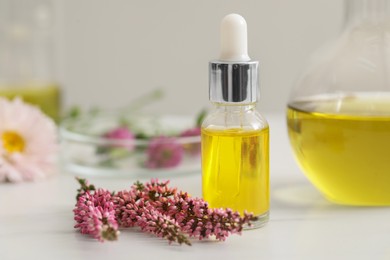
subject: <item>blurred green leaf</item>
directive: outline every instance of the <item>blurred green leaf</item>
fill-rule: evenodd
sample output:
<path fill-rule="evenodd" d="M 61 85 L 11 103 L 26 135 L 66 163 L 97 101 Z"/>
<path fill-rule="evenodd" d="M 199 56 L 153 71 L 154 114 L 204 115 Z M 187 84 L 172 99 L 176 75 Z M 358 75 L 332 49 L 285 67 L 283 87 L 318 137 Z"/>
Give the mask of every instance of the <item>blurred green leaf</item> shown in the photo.
<path fill-rule="evenodd" d="M 208 111 L 206 110 L 208 109 L 202 109 L 197 116 L 196 121 L 196 125 L 197 127 L 201 127 L 202 123 L 206 116 Z"/>

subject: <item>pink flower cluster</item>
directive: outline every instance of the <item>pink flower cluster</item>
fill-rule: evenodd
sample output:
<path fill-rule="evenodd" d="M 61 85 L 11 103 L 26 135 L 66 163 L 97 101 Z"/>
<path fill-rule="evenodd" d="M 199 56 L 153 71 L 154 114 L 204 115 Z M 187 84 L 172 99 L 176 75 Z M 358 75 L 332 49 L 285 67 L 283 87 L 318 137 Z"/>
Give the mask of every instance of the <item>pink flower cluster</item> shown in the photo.
<path fill-rule="evenodd" d="M 207 203 L 202 199 L 190 197 L 186 192 L 179 191 L 175 188 L 169 188 L 168 181 L 164 182 L 158 182 L 158 180 L 150 180 L 152 181 L 143 185 L 138 184 L 139 196 L 145 200 L 149 201 L 152 206 L 162 214 L 175 219 L 180 226 L 182 231 L 190 236 L 200 239 L 208 238 L 213 235 L 216 239 L 224 241 L 230 234 L 239 233 L 242 231 L 243 225 L 248 224 L 250 225 L 250 221 L 255 218 L 250 214 L 245 214 L 242 218 L 238 212 L 234 212 L 230 209 L 213 209 L 209 208 Z"/>
<path fill-rule="evenodd" d="M 128 142 L 128 144 L 122 146 L 130 151 L 132 151 L 134 148 L 134 144 L 133 142 L 135 138 L 134 134 L 127 128 L 125 127 L 118 127 L 104 134 L 103 136 L 111 140 L 123 140 Z"/>
<path fill-rule="evenodd" d="M 108 191 L 100 189 L 94 192 L 87 187 L 84 180 L 78 180 L 83 187 L 79 191 L 78 201 L 74 210 L 75 218 L 77 222 L 75 228 L 79 228 L 82 234 L 89 234 L 102 241 L 107 240 L 116 240 L 119 233 L 118 227 L 131 227 L 138 226 L 144 231 L 166 239 L 170 242 L 184 243 L 190 245 L 189 237 L 194 237 L 201 240 L 213 236 L 217 239 L 223 241 L 231 234 L 240 234 L 244 225 L 251 225 L 251 221 L 257 219 L 251 214 L 246 213 L 241 217 L 238 212 L 234 212 L 230 209 L 210 209 L 204 200 L 197 198 L 192 198 L 186 193 L 168 186 L 169 181 L 161 182 L 154 180 L 144 184 L 137 182 L 128 190 L 112 194 Z"/>
<path fill-rule="evenodd" d="M 149 143 L 147 151 L 148 158 L 146 164 L 146 168 L 167 168 L 174 167 L 180 164 L 182 160 L 183 156 L 183 149 L 182 145 L 177 142 L 175 138 L 167 137 L 161 136 L 163 137 L 157 137 L 152 139 Z"/>
<path fill-rule="evenodd" d="M 79 196 L 74 212 L 75 216 L 74 218 L 77 223 L 74 228 L 79 228 L 82 234 L 89 234 L 100 241 L 109 240 L 116 240 L 119 234 L 115 213 L 115 208 L 113 203 L 111 194 L 107 190 L 99 189 L 99 190 L 92 192 L 88 190 L 84 192 Z"/>

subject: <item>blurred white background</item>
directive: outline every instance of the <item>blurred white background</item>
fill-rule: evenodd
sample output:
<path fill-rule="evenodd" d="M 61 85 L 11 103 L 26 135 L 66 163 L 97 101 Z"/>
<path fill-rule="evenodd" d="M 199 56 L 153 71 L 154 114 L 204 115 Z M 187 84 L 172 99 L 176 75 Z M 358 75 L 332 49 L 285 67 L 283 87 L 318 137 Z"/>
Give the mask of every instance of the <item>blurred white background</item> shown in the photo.
<path fill-rule="evenodd" d="M 75 104 L 87 107 L 97 105 L 108 108 L 113 108 L 126 105 L 134 98 L 159 87 L 165 89 L 166 97 L 149 109 L 159 113 L 193 114 L 209 104 L 208 97 L 208 61 L 219 56 L 219 22 L 225 15 L 233 12 L 243 15 L 248 22 L 249 44 L 249 53 L 252 59 L 260 60 L 261 74 L 261 98 L 258 108 L 263 112 L 284 111 L 289 93 L 294 81 L 303 69 L 311 53 L 327 41 L 337 36 L 341 29 L 344 3 L 340 0 L 245 0 L 237 1 L 215 0 L 199 0 L 195 1 L 173 0 L 156 1 L 148 0 L 139 1 L 127 0 L 64 0 L 58 2 L 60 25 L 60 59 L 59 74 L 65 93 L 65 107 Z"/>

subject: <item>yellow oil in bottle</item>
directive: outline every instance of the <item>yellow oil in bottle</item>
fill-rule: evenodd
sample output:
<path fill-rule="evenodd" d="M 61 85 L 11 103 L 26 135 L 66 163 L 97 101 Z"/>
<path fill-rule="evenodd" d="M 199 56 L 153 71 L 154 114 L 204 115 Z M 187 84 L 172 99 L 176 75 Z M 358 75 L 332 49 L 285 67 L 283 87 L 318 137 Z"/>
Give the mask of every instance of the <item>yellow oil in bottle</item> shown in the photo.
<path fill-rule="evenodd" d="M 0 85 L 0 95 L 9 98 L 13 98 L 17 96 L 21 97 L 25 102 L 39 106 L 42 110 L 45 113 L 52 118 L 57 122 L 58 122 L 60 115 L 60 89 L 58 85 L 54 84 L 47 84 L 37 85 L 27 85 L 19 86 Z"/>
<path fill-rule="evenodd" d="M 354 205 L 390 205 L 390 96 L 358 96 L 346 98 L 342 100 L 320 100 L 290 104 L 287 111 L 288 131 L 295 156 L 301 167 L 307 176 L 318 189 L 328 198 L 336 203 Z"/>
<path fill-rule="evenodd" d="M 242 214 L 244 211 L 251 212 L 256 216 L 262 215 L 268 212 L 269 208 L 269 165 L 268 161 L 269 153 L 268 141 L 269 137 L 269 127 L 259 130 L 254 130 L 232 129 L 226 130 L 202 129 L 202 176 L 203 198 L 208 202 L 210 207 L 215 208 L 231 208 L 238 211 Z"/>

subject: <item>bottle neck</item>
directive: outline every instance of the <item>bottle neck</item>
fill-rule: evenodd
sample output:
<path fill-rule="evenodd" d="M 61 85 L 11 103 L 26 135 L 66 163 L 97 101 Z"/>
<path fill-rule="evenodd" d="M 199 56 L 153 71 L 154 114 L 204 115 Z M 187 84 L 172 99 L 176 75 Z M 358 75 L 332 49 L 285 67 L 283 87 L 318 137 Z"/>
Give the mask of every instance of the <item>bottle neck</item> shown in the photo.
<path fill-rule="evenodd" d="M 219 111 L 227 113 L 240 113 L 254 111 L 256 107 L 256 103 L 244 104 L 237 104 L 231 105 L 233 104 L 214 103 L 215 107 L 216 110 Z"/>
<path fill-rule="evenodd" d="M 344 0 L 345 10 L 345 15 L 344 28 L 357 27 L 355 26 L 368 25 L 375 26 L 382 25 L 390 21 L 390 0 Z"/>

